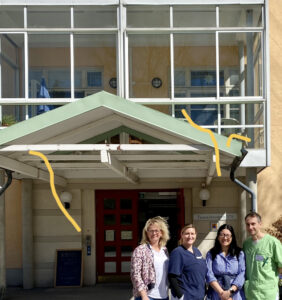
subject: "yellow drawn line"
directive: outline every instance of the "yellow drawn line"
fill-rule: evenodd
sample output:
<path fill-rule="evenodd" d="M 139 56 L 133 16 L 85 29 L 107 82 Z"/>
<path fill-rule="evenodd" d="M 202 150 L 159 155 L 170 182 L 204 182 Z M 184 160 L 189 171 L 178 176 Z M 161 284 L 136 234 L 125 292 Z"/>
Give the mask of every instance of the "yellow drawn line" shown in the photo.
<path fill-rule="evenodd" d="M 209 129 L 203 128 L 192 121 L 192 120 L 187 113 L 185 109 L 181 109 L 182 113 L 186 119 L 190 124 L 190 125 L 199 130 L 203 132 L 209 133 L 209 134 L 211 137 L 212 141 L 214 145 L 216 158 L 216 166 L 217 174 L 219 177 L 221 176 L 220 161 L 218 144 L 216 140 L 213 132 Z"/>
<path fill-rule="evenodd" d="M 246 141 L 246 142 L 250 142 L 251 140 L 250 138 L 236 134 L 231 134 L 228 138 L 226 145 L 228 147 L 230 147 L 232 139 L 234 138 Z"/>
<path fill-rule="evenodd" d="M 71 217 L 62 204 L 56 191 L 54 183 L 54 173 L 50 164 L 46 156 L 40 152 L 38 152 L 30 150 L 29 153 L 31 155 L 39 156 L 44 162 L 50 174 L 50 184 L 52 192 L 53 195 L 56 201 L 58 206 L 67 219 L 68 219 L 78 232 L 81 232 L 81 229 L 74 219 Z"/>

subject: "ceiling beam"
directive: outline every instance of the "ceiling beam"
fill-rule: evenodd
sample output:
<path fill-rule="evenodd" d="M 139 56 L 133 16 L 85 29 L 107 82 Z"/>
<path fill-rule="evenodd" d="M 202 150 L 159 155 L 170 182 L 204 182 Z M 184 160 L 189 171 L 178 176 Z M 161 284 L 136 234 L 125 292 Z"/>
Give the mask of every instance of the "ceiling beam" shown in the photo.
<path fill-rule="evenodd" d="M 125 160 L 128 161 L 207 161 L 209 160 L 207 155 L 193 154 L 136 154 L 138 155 L 132 154 L 119 154 L 113 153 L 114 157 L 121 161 Z M 81 153 L 81 154 L 57 155 L 46 155 L 49 161 L 100 161 L 100 155 L 90 155 Z M 16 160 L 23 161 L 38 161 L 42 159 L 36 156 L 27 155 L 23 155 L 19 154 Z"/>
<path fill-rule="evenodd" d="M 116 173 L 123 177 L 130 182 L 135 184 L 138 183 L 139 179 L 137 175 L 133 174 L 132 172 L 128 170 L 128 168 L 121 163 L 106 150 L 101 150 L 100 155 L 101 153 L 101 162 Z"/>
<path fill-rule="evenodd" d="M 189 145 L 183 144 L 44 144 L 32 145 L 26 144 L 28 145 L 16 145 L 4 146 L 0 148 L 0 152 L 28 152 L 29 150 L 46 152 L 47 151 L 99 151 L 103 150 L 110 151 L 194 151 L 203 152 L 210 151 L 211 147 L 200 144 Z"/>
<path fill-rule="evenodd" d="M 209 163 L 205 162 L 179 162 L 160 161 L 156 162 L 127 162 L 122 165 L 125 167 L 131 168 L 146 169 L 175 169 L 193 169 L 198 168 L 203 169 L 207 169 Z M 104 168 L 104 164 L 95 162 L 53 162 L 51 167 L 55 170 L 56 169 L 99 169 Z M 110 159 L 118 161 L 112 154 Z M 40 168 L 45 167 L 44 163 L 39 165 Z"/>
<path fill-rule="evenodd" d="M 39 179 L 45 181 L 50 181 L 50 177 L 49 172 L 44 171 L 37 168 L 10 158 L 2 156 L 0 156 L 0 167 L 3 168 L 8 169 L 12 171 L 17 172 L 26 176 L 30 177 L 34 179 Z M 62 186 L 66 186 L 67 182 L 65 178 L 58 176 L 54 175 L 55 184 Z"/>

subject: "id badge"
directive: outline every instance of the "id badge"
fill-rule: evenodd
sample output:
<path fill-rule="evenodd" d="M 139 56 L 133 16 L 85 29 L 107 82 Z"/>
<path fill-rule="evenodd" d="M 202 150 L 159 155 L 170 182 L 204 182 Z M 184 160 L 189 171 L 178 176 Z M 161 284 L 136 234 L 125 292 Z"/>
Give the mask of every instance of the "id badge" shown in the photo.
<path fill-rule="evenodd" d="M 258 261 L 264 261 L 264 257 L 261 255 L 257 254 L 255 257 L 255 260 Z"/>

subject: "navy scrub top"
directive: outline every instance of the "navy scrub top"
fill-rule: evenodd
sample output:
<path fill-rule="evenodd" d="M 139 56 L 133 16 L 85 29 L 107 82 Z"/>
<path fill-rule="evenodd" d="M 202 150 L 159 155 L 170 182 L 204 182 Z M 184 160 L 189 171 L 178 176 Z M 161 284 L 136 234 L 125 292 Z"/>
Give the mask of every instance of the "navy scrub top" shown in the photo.
<path fill-rule="evenodd" d="M 177 275 L 178 283 L 184 294 L 184 300 L 194 299 L 195 300 L 200 300 L 204 299 L 205 293 L 205 278 L 207 270 L 206 263 L 202 256 L 201 252 L 196 248 L 193 247 L 193 253 L 189 251 L 182 246 L 179 246 L 173 250 L 170 256 L 168 273 L 173 273 L 171 274 Z"/>

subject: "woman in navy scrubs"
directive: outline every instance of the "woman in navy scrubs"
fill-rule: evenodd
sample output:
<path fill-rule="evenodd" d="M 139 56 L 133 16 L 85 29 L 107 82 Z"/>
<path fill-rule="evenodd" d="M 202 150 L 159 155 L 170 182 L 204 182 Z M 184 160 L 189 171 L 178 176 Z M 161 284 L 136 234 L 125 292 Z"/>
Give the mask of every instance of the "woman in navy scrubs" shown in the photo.
<path fill-rule="evenodd" d="M 196 300 L 203 300 L 205 296 L 205 278 L 207 270 L 206 264 L 204 260 L 200 251 L 196 248 L 193 245 L 196 239 L 197 233 L 195 227 L 191 224 L 185 226 L 181 231 L 180 245 L 171 252 L 169 263 L 168 276 L 171 288 L 172 296 L 173 294 L 174 299 L 189 300 L 191 299 Z"/>

